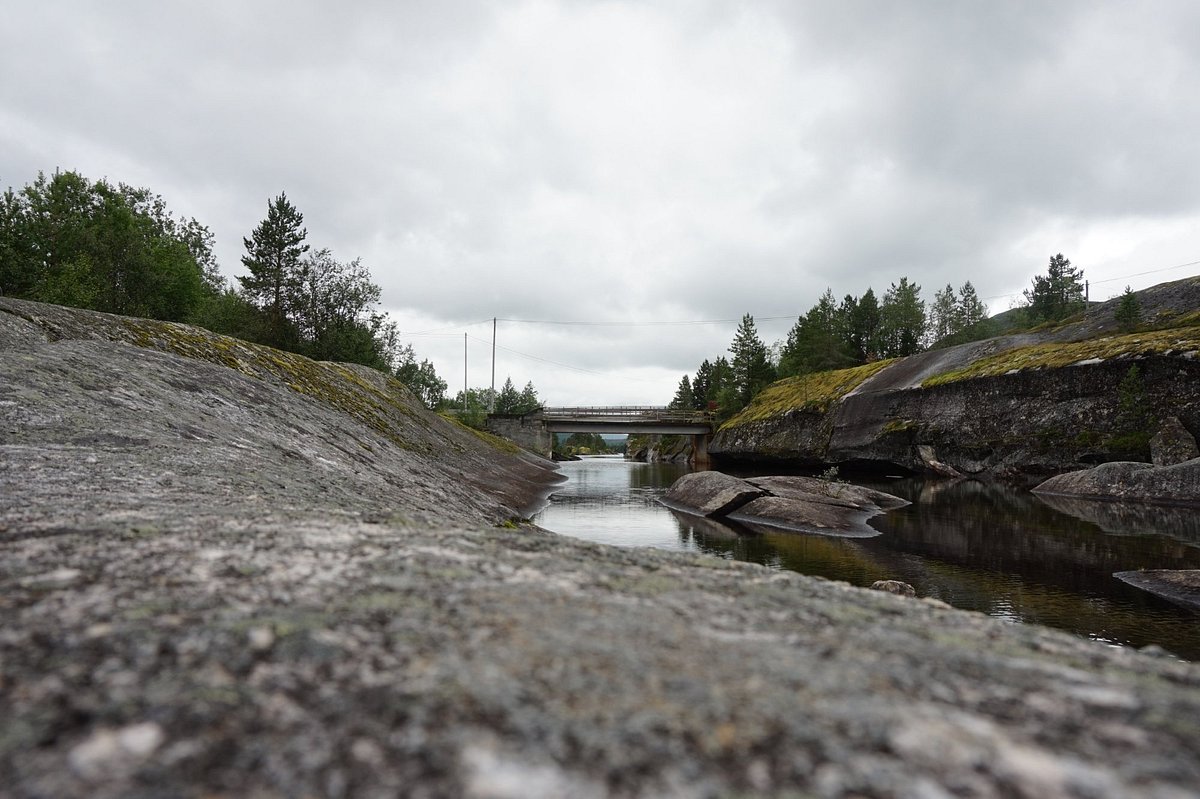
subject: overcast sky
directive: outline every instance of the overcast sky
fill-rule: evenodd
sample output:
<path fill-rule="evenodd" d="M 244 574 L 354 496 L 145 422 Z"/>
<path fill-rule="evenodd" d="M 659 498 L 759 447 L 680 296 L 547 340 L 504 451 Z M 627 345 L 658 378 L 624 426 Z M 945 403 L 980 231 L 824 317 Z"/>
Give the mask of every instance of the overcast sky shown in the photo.
<path fill-rule="evenodd" d="M 56 168 L 151 188 L 175 211 L 210 226 L 225 275 L 239 274 L 243 239 L 265 215 L 269 199 L 284 191 L 304 215 L 310 243 L 346 261 L 360 256 L 383 289 L 383 303 L 422 357 L 431 358 L 454 392 L 463 385 L 463 333 L 472 387 L 490 384 L 492 317 L 500 317 L 497 380 L 532 381 L 551 404 L 663 404 L 682 374 L 725 352 L 737 323 L 677 324 L 754 314 L 767 343 L 780 339 L 828 285 L 841 298 L 909 276 L 929 299 L 938 287 L 971 280 L 994 311 L 1003 311 L 1057 251 L 1066 254 L 1092 282 L 1092 299 L 1199 273 L 1200 249 L 1200 2 L 1116 2 L 845 2 L 361 2 L 340 4 L 307 2 L 64 2 L 8 3 L 0 30 L 0 185 L 17 188 Z M 606 324 L 536 324 L 505 319 Z"/>

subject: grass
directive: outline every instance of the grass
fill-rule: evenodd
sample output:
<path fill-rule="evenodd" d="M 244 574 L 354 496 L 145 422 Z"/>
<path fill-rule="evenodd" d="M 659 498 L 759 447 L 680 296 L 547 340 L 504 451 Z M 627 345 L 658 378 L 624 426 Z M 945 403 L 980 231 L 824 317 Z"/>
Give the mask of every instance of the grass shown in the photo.
<path fill-rule="evenodd" d="M 512 442 L 486 431 L 470 426 L 454 416 L 440 411 L 441 417 L 462 430 L 475 436 L 489 445 L 508 454 L 522 454 L 521 448 Z"/>
<path fill-rule="evenodd" d="M 879 361 L 846 369 L 807 374 L 778 381 L 767 387 L 752 400 L 751 404 L 722 425 L 721 430 L 752 422 L 777 417 L 794 410 L 800 410 L 824 413 L 832 403 L 839 399 L 895 360 Z"/>
<path fill-rule="evenodd" d="M 1016 349 L 981 359 L 963 368 L 936 375 L 924 381 L 922 387 L 931 387 L 968 379 L 1001 375 L 1020 370 L 1063 367 L 1095 359 L 1107 360 L 1119 357 L 1139 357 L 1171 353 L 1200 352 L 1200 326 L 1181 327 L 1176 326 L 1163 330 L 1154 330 L 1107 336 L 1078 342 L 1041 344 Z"/>

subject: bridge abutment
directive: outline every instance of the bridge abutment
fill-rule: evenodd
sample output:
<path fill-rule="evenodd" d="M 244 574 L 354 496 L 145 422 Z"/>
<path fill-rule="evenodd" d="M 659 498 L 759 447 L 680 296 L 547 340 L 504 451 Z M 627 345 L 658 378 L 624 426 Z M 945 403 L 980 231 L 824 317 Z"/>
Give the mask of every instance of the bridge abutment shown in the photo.
<path fill-rule="evenodd" d="M 548 459 L 552 457 L 553 436 L 540 412 L 524 415 L 493 414 L 488 416 L 485 423 L 487 431 L 513 442 L 521 448 Z"/>

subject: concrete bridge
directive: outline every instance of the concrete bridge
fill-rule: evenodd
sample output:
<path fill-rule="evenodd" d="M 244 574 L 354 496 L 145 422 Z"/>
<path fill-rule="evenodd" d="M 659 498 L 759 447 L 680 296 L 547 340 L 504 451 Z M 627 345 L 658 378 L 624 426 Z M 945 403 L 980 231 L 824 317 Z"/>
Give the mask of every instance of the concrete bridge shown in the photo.
<path fill-rule="evenodd" d="M 489 431 L 513 441 L 524 448 L 546 457 L 550 457 L 555 433 L 583 433 L 691 435 L 696 463 L 703 465 L 708 463 L 707 447 L 714 425 L 712 413 L 651 406 L 622 406 L 618 407 L 571 407 L 545 408 L 523 415 L 491 414 L 487 419 L 486 426 Z"/>

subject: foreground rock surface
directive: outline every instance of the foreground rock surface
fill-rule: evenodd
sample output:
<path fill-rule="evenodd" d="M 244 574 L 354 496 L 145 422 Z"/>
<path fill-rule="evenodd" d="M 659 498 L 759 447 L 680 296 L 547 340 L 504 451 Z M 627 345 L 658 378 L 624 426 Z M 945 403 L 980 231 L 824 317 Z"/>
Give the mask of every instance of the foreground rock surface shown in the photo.
<path fill-rule="evenodd" d="M 870 518 L 886 510 L 909 504 L 906 500 L 886 493 L 846 483 L 801 476 L 772 476 L 743 479 L 713 471 L 688 473 L 677 480 L 663 497 L 664 505 L 705 517 L 733 521 L 752 532 L 765 529 L 780 529 L 846 537 L 871 537 L 880 534 L 865 523 Z"/>
<path fill-rule="evenodd" d="M 1200 782 L 1200 669 L 1190 664 L 1109 648 L 1039 627 L 1014 625 L 930 603 L 697 555 L 613 548 L 495 524 L 532 484 L 535 464 L 490 454 L 478 439 L 399 401 L 357 404 L 347 392 L 340 422 L 315 382 L 308 394 L 265 374 L 271 354 L 241 348 L 236 369 L 126 340 L 113 319 L 64 311 L 48 331 L 50 311 L 1 312 L 0 357 L 0 793 L 4 797 L 300 796 L 1002 796 L 1061 797 L 1192 796 Z"/>

